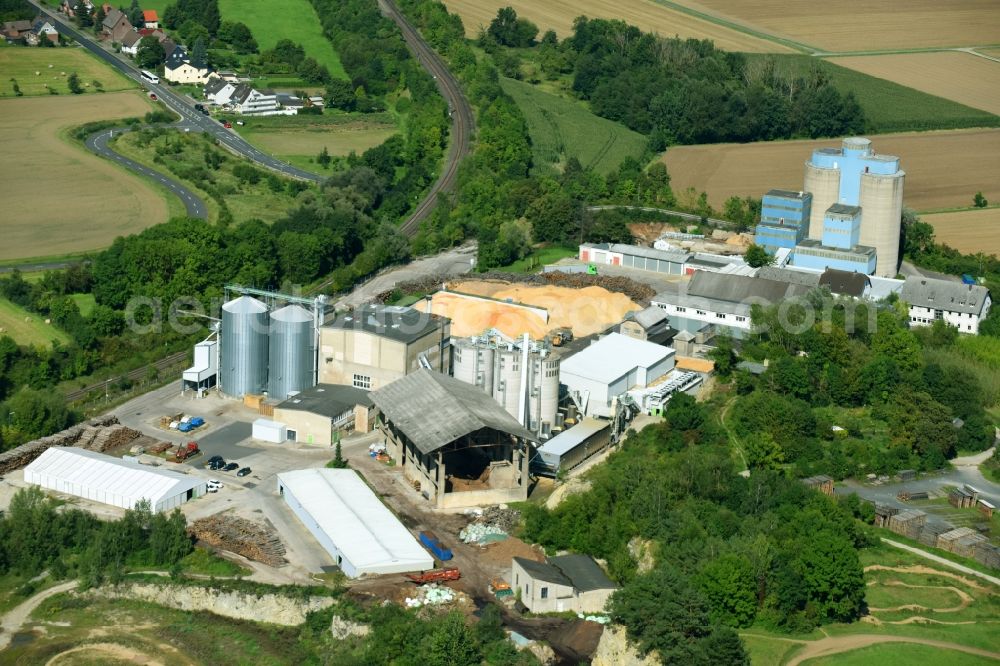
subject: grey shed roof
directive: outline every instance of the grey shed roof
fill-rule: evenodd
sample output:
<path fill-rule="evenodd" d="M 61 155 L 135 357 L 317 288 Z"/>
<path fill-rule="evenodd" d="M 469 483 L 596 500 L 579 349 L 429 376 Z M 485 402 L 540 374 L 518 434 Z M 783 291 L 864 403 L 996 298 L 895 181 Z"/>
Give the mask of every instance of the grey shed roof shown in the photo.
<path fill-rule="evenodd" d="M 793 191 L 778 189 L 771 189 L 765 194 L 771 196 L 802 200 L 813 197 L 811 193 L 800 191 Z"/>
<path fill-rule="evenodd" d="M 471 389 L 465 382 L 424 368 L 371 393 L 369 397 L 388 419 L 405 434 L 422 453 L 429 454 L 468 434 L 487 428 L 507 433 L 534 442 L 539 441 L 486 392 Z"/>
<path fill-rule="evenodd" d="M 614 589 L 618 587 L 608 578 L 604 572 L 590 556 L 578 554 L 571 554 L 549 558 L 549 563 L 557 568 L 570 580 L 575 588 L 581 591 L 589 591 L 601 589 Z"/>
<path fill-rule="evenodd" d="M 372 402 L 367 391 L 352 386 L 328 384 L 319 384 L 290 397 L 276 405 L 276 409 L 284 409 L 308 412 L 332 418 L 339 416 L 359 405 L 370 407 Z"/>
<path fill-rule="evenodd" d="M 649 329 L 660 324 L 665 322 L 668 318 L 667 314 L 663 309 L 656 306 L 649 306 L 643 310 L 633 313 L 632 318 L 645 329 Z"/>
<path fill-rule="evenodd" d="M 656 259 L 678 263 L 684 263 L 691 256 L 690 253 L 682 251 L 669 251 L 640 246 L 623 244 L 611 244 L 609 249 L 613 252 L 621 253 L 627 255 Z"/>
<path fill-rule="evenodd" d="M 864 274 L 856 272 L 846 271 L 830 268 L 828 268 L 820 275 L 819 285 L 829 287 L 831 292 L 835 294 L 842 294 L 857 297 L 862 297 L 869 283 L 868 276 Z"/>
<path fill-rule="evenodd" d="M 109 29 L 114 27 L 125 14 L 116 8 L 112 8 L 106 15 L 102 23 L 103 26 Z"/>
<path fill-rule="evenodd" d="M 815 287 L 819 285 L 821 273 L 804 271 L 772 266 L 765 266 L 758 269 L 755 277 L 801 285 L 809 287 Z"/>
<path fill-rule="evenodd" d="M 572 582 L 555 567 L 547 563 L 542 563 L 519 557 L 512 558 L 534 579 L 566 586 L 572 588 Z"/>
<path fill-rule="evenodd" d="M 826 212 L 830 214 L 850 216 L 855 216 L 861 213 L 861 208 L 857 206 L 835 203 L 828 208 Z"/>
<path fill-rule="evenodd" d="M 405 343 L 411 343 L 436 330 L 443 328 L 450 322 L 448 318 L 423 312 L 410 307 L 377 305 L 366 305 L 352 312 L 338 316 L 325 326 L 337 329 L 356 329 Z"/>
<path fill-rule="evenodd" d="M 231 84 L 219 77 L 211 77 L 205 84 L 205 90 L 206 94 L 214 94 L 220 91 L 227 86 Z"/>
<path fill-rule="evenodd" d="M 742 302 L 754 299 L 776 303 L 786 298 L 805 294 L 808 290 L 801 285 L 763 278 L 696 270 L 688 286 L 688 295 L 698 297 L 733 302 Z"/>
<path fill-rule="evenodd" d="M 958 282 L 911 276 L 906 278 L 900 296 L 902 300 L 913 306 L 970 314 L 981 315 L 989 292 L 987 288 L 979 285 L 968 285 Z"/>

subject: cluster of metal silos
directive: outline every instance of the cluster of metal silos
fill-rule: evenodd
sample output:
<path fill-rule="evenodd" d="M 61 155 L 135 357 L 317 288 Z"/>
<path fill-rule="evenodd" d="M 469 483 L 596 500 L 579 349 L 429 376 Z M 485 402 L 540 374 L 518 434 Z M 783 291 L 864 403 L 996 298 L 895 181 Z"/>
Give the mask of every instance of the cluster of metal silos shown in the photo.
<path fill-rule="evenodd" d="M 314 385 L 315 340 L 313 313 L 299 305 L 288 305 L 272 312 L 263 301 L 244 295 L 223 304 L 220 343 L 219 386 L 222 393 L 234 397 L 267 392 L 269 397 L 280 400 Z"/>

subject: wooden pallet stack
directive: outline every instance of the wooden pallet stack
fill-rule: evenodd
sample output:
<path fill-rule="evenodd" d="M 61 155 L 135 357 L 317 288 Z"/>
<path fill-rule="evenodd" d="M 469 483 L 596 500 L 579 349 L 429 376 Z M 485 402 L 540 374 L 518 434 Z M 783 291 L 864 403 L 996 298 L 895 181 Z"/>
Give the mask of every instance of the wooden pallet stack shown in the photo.
<path fill-rule="evenodd" d="M 236 553 L 249 559 L 275 567 L 282 566 L 288 562 L 284 557 L 285 549 L 272 526 L 260 524 L 228 513 L 220 513 L 196 521 L 189 527 L 189 531 L 193 536 L 211 546 Z"/>

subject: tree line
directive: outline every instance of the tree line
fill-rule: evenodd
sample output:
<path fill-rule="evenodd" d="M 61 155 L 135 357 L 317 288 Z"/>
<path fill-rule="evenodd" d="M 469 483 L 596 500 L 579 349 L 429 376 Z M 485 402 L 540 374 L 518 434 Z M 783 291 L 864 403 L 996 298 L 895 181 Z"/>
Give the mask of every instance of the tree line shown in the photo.
<path fill-rule="evenodd" d="M 74 508 L 60 507 L 55 500 L 46 496 L 37 486 L 18 490 L 13 496 L 9 508 L 0 519 L 0 574 L 12 574 L 29 579 L 47 570 L 53 579 L 79 578 L 85 586 L 95 586 L 105 581 L 119 582 L 127 569 L 150 566 L 165 566 L 179 572 L 180 561 L 193 550 L 193 543 L 186 531 L 186 520 L 176 508 L 171 514 L 152 513 L 148 501 L 142 501 L 133 509 L 127 510 L 122 518 L 111 521 L 100 521 L 90 513 Z"/>

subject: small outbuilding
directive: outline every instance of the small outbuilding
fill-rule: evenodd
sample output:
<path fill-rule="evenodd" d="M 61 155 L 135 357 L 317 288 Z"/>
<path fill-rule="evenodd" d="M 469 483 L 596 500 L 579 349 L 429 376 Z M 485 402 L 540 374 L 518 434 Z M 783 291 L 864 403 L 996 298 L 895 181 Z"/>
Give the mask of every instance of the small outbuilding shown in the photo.
<path fill-rule="evenodd" d="M 206 480 L 171 471 L 158 469 L 95 452 L 73 447 L 50 447 L 24 469 L 25 482 L 50 490 L 126 509 L 133 509 L 141 500 L 147 500 L 153 512 L 169 511 L 191 499 L 206 494 Z"/>
<path fill-rule="evenodd" d="M 514 590 L 520 592 L 520 600 L 532 613 L 561 612 L 602 613 L 610 596 L 618 588 L 590 556 L 577 554 L 571 554 L 550 558 L 544 563 L 515 556 L 512 561 L 511 584 Z"/>
<path fill-rule="evenodd" d="M 536 456 L 532 459 L 532 469 L 540 475 L 555 476 L 561 471 L 567 471 L 575 467 L 591 456 L 605 449 L 610 442 L 610 421 L 584 417 L 581 422 L 551 438 L 538 448 Z"/>
<path fill-rule="evenodd" d="M 433 558 L 409 531 L 381 501 L 354 470 L 318 468 L 285 472 L 277 474 L 277 490 L 292 511 L 330 555 L 346 576 L 354 578 L 370 574 L 389 574 L 421 571 L 433 568 Z"/>
<path fill-rule="evenodd" d="M 316 446 L 331 446 L 334 440 L 333 433 L 354 431 L 365 433 L 371 430 L 371 401 L 366 390 L 347 385 L 319 384 L 286 399 L 274 407 L 273 419 L 287 425 L 287 439 Z"/>

